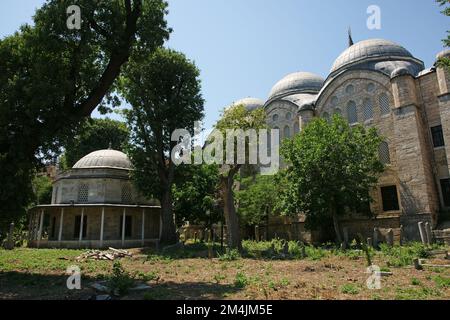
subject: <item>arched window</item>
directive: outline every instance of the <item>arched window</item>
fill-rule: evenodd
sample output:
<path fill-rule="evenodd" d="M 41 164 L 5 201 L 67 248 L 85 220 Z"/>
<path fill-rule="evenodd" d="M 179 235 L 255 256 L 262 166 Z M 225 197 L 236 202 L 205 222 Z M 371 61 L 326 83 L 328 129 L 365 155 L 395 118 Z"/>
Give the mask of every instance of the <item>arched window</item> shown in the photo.
<path fill-rule="evenodd" d="M 342 116 L 342 110 L 339 108 L 337 108 L 334 110 L 334 114 L 336 114 Z"/>
<path fill-rule="evenodd" d="M 379 151 L 379 157 L 380 161 L 384 164 L 390 164 L 391 162 L 390 155 L 389 146 L 387 142 L 383 142 L 380 144 Z"/>
<path fill-rule="evenodd" d="M 129 185 L 126 184 L 122 186 L 122 192 L 121 197 L 122 203 L 127 204 L 132 202 L 133 201 L 132 197 L 132 193 L 131 188 Z"/>
<path fill-rule="evenodd" d="M 278 121 L 279 117 L 277 114 L 275 114 L 272 116 L 272 120 L 275 122 Z"/>
<path fill-rule="evenodd" d="M 284 138 L 290 138 L 291 136 L 291 131 L 289 126 L 285 126 L 284 129 L 283 134 Z"/>
<path fill-rule="evenodd" d="M 366 121 L 372 119 L 373 119 L 373 104 L 371 99 L 368 98 L 364 100 L 363 105 L 363 113 L 364 121 Z"/>
<path fill-rule="evenodd" d="M 86 184 L 80 184 L 78 190 L 78 203 L 87 203 L 89 200 L 89 186 Z"/>
<path fill-rule="evenodd" d="M 294 133 L 295 135 L 299 133 L 300 131 L 299 125 L 297 121 L 294 125 Z"/>
<path fill-rule="evenodd" d="M 390 102 L 389 98 L 387 94 L 384 93 L 379 96 L 379 102 L 380 110 L 382 115 L 386 115 L 390 113 Z"/>
<path fill-rule="evenodd" d="M 286 119 L 289 120 L 293 119 L 292 118 L 292 115 L 289 111 L 286 115 Z"/>
<path fill-rule="evenodd" d="M 339 100 L 336 96 L 333 96 L 331 99 L 331 103 L 334 107 L 335 106 L 338 104 Z"/>
<path fill-rule="evenodd" d="M 355 92 L 355 88 L 354 86 L 350 84 L 350 85 L 347 86 L 345 90 L 347 94 L 353 94 Z"/>
<path fill-rule="evenodd" d="M 357 111 L 357 107 L 355 102 L 353 101 L 349 101 L 347 105 L 347 117 L 350 124 L 353 124 L 358 122 Z"/>

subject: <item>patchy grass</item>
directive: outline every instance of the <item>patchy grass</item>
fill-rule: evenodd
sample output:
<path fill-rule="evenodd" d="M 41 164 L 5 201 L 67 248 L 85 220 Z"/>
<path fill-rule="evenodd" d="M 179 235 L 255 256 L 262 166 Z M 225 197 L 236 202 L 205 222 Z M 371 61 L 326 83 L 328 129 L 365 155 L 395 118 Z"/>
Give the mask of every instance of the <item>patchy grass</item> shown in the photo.
<path fill-rule="evenodd" d="M 78 250 L 17 249 L 13 251 L 0 250 L 0 299 L 86 299 L 95 292 L 89 287 L 93 281 L 118 279 L 116 288 L 124 287 L 122 299 L 148 299 L 152 300 L 169 299 L 362 299 L 366 300 L 407 299 L 450 299 L 450 270 L 445 268 L 426 268 L 421 272 L 411 267 L 412 259 L 427 254 L 417 244 L 402 248 L 394 247 L 371 252 L 373 263 L 381 267 L 381 271 L 391 271 L 394 275 L 382 278 L 382 290 L 370 290 L 365 286 L 368 276 L 365 254 L 360 248 L 352 247 L 348 250 L 341 250 L 329 245 L 318 248 L 303 246 L 296 242 L 289 242 L 287 255 L 284 241 L 277 240 L 273 242 L 244 242 L 244 255 L 239 258 L 233 253 L 225 253 L 227 258 L 209 258 L 208 253 L 212 247 L 201 243 L 187 245 L 184 253 L 177 249 L 160 253 L 153 250 L 141 249 L 132 250 L 133 257 L 120 259 L 120 267 L 113 268 L 113 262 L 92 260 L 78 263 L 74 259 L 84 251 Z M 66 268 L 73 265 L 79 266 L 82 271 L 82 291 L 69 291 L 66 287 Z M 147 282 L 152 289 L 142 292 L 128 291 L 130 280 Z M 403 262 L 392 265 L 392 260 Z"/>

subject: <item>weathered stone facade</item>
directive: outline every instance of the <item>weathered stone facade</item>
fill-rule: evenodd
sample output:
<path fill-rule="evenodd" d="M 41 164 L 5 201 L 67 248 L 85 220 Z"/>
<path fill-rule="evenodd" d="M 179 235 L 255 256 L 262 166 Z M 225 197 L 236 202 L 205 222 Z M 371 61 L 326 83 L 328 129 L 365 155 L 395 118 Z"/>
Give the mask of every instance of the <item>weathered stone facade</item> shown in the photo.
<path fill-rule="evenodd" d="M 425 70 L 423 62 L 416 58 L 404 48 L 392 42 L 379 39 L 361 41 L 351 46 L 339 56 L 326 80 L 309 73 L 299 72 L 288 75 L 275 85 L 270 94 L 268 101 L 263 105 L 267 113 L 267 121 L 270 128 L 280 129 L 280 139 L 289 138 L 303 128 L 315 117 L 330 118 L 333 114 L 338 113 L 345 117 L 352 125 L 357 123 L 376 128 L 385 141 L 380 148 L 380 158 L 386 165 L 386 171 L 379 180 L 378 186 L 372 192 L 373 202 L 370 208 L 377 218 L 369 220 L 362 217 L 344 220 L 342 225 L 348 225 L 353 234 L 360 233 L 370 237 L 374 227 L 402 229 L 404 240 L 419 240 L 417 221 L 430 221 L 435 228 L 439 219 L 439 213 L 450 209 L 450 177 L 449 170 L 450 148 L 450 72 L 440 67 L 434 67 Z M 443 51 L 438 57 L 450 57 L 450 51 Z"/>

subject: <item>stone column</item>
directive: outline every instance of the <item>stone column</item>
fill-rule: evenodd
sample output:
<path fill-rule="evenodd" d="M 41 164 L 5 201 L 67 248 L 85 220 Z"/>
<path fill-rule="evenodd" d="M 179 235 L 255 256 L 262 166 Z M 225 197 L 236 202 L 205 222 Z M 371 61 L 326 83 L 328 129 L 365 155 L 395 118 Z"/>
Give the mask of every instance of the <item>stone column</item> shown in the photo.
<path fill-rule="evenodd" d="M 59 246 L 61 246 L 62 236 L 63 229 L 64 213 L 64 208 L 61 208 L 61 213 L 60 218 L 59 229 L 58 240 Z"/>
<path fill-rule="evenodd" d="M 44 215 L 44 211 L 42 208 L 41 212 L 39 226 L 37 238 L 37 245 L 38 249 L 40 246 L 40 242 L 42 237 L 43 225 Z"/>
<path fill-rule="evenodd" d="M 145 209 L 143 209 L 142 212 L 142 224 L 141 229 L 142 227 L 141 232 L 141 243 L 143 248 L 145 245 Z"/>
<path fill-rule="evenodd" d="M 349 238 L 348 227 L 344 227 L 343 230 L 343 235 L 344 241 L 343 245 L 344 249 L 347 249 L 349 246 Z"/>
<path fill-rule="evenodd" d="M 7 250 L 11 250 L 14 249 L 14 238 L 13 240 L 14 228 L 15 227 L 14 223 L 11 223 L 10 226 L 9 231 L 5 245 L 5 249 Z"/>
<path fill-rule="evenodd" d="M 122 247 L 126 246 L 125 245 L 125 231 L 126 215 L 126 208 L 123 209 L 122 227 Z"/>
<path fill-rule="evenodd" d="M 106 208 L 102 207 L 101 219 L 100 232 L 100 248 L 104 247 L 103 246 L 104 234 L 104 221 L 105 213 L 105 209 Z"/>
<path fill-rule="evenodd" d="M 374 228 L 373 233 L 373 244 L 374 248 L 377 248 L 378 246 L 378 228 Z"/>

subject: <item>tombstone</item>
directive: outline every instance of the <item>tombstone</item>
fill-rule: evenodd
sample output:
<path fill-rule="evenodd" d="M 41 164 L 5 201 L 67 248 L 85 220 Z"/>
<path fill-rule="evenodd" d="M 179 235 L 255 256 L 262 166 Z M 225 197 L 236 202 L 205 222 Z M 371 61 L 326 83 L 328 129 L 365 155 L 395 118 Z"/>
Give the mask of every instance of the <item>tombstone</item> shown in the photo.
<path fill-rule="evenodd" d="M 306 258 L 307 254 L 306 256 L 306 248 L 304 244 L 301 249 L 301 254 L 302 258 Z"/>
<path fill-rule="evenodd" d="M 344 227 L 343 230 L 344 245 L 344 249 L 346 249 L 348 247 L 349 243 L 349 238 L 348 227 Z"/>
<path fill-rule="evenodd" d="M 400 236 L 399 242 L 400 240 L 400 246 L 404 245 L 403 244 L 403 237 L 404 229 L 402 224 L 400 227 L 400 233 L 399 238 Z"/>
<path fill-rule="evenodd" d="M 420 235 L 422 243 L 425 244 L 427 244 L 427 239 L 425 227 L 423 222 L 419 222 L 418 225 Z"/>
<path fill-rule="evenodd" d="M 194 243 L 198 242 L 197 241 L 197 234 L 198 236 L 197 232 L 194 232 Z"/>
<path fill-rule="evenodd" d="M 367 247 L 373 247 L 373 243 L 372 238 L 368 237 L 367 240 Z"/>
<path fill-rule="evenodd" d="M 373 231 L 373 244 L 374 248 L 377 248 L 379 243 L 378 238 L 378 228 L 374 228 Z"/>
<path fill-rule="evenodd" d="M 394 244 L 394 234 L 392 229 L 388 229 L 386 236 L 386 241 L 388 245 L 392 247 Z"/>
<path fill-rule="evenodd" d="M 14 241 L 13 237 L 14 231 L 14 223 L 11 223 L 10 226 L 9 231 L 5 245 L 5 249 L 7 250 L 11 250 L 14 249 Z"/>
<path fill-rule="evenodd" d="M 430 245 L 433 243 L 433 237 L 432 230 L 431 226 L 429 222 L 426 222 L 425 225 L 425 231 L 427 240 L 427 244 Z"/>
<path fill-rule="evenodd" d="M 255 227 L 255 239 L 257 242 L 261 240 L 260 239 L 259 227 L 257 224 Z"/>
<path fill-rule="evenodd" d="M 284 242 L 283 249 L 283 253 L 284 255 L 288 255 L 289 253 L 289 244 L 286 240 L 286 242 Z"/>

